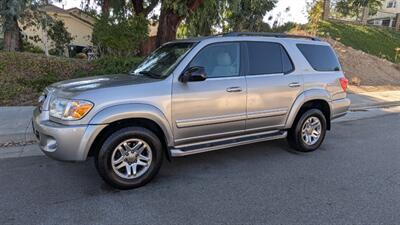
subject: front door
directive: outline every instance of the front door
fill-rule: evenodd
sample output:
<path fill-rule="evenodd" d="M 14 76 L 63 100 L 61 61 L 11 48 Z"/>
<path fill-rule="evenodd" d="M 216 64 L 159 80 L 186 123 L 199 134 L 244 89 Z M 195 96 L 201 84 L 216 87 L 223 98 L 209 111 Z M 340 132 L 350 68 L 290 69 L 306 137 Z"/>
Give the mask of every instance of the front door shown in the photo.
<path fill-rule="evenodd" d="M 240 43 L 236 42 L 230 43 L 217 43 L 211 44 L 201 49 L 188 66 L 188 67 L 199 66 L 204 67 L 207 77 L 205 81 L 196 81 L 183 83 L 174 78 L 172 97 L 172 119 L 174 123 L 174 131 L 175 145 L 187 144 L 202 141 L 206 141 L 212 139 L 228 137 L 241 132 L 245 130 L 246 108 L 246 81 L 240 70 L 241 59 L 240 54 Z"/>
<path fill-rule="evenodd" d="M 280 43 L 268 42 L 246 42 L 246 55 L 247 63 L 246 78 L 248 91 L 247 98 L 247 114 L 246 129 L 257 131 L 279 129 L 283 127 L 290 109 L 296 98 L 302 90 L 302 77 L 293 73 L 294 66 L 286 50 Z"/>

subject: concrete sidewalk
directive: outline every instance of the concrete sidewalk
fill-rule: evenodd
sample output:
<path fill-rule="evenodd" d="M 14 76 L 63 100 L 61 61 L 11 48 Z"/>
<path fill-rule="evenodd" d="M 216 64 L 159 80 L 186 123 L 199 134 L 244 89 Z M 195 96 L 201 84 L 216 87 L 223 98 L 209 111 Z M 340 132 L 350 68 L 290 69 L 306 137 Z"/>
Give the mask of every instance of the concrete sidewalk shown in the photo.
<path fill-rule="evenodd" d="M 399 106 L 400 104 L 400 91 L 385 91 L 381 92 L 375 92 L 353 93 L 349 93 L 348 96 L 351 100 L 352 104 L 351 105 L 350 110 L 355 110 L 369 108 L 390 107 L 395 106 Z"/>
<path fill-rule="evenodd" d="M 34 140 L 34 137 L 32 133 L 32 128 L 31 124 L 32 114 L 34 107 L 30 106 L 22 106 L 18 107 L 0 107 L 0 144 L 8 142 L 18 142 L 25 141 Z"/>
<path fill-rule="evenodd" d="M 28 106 L 22 107 L 0 107 L 0 148 L 5 147 L 4 144 L 7 143 L 17 146 L 30 141 L 34 141 L 35 137 L 32 133 L 31 120 L 34 107 Z M 400 106 L 400 91 L 387 91 L 383 92 L 376 92 L 356 93 L 358 94 L 350 93 L 348 95 L 352 102 L 351 109 L 353 111 L 371 108 L 380 108 L 396 106 Z"/>

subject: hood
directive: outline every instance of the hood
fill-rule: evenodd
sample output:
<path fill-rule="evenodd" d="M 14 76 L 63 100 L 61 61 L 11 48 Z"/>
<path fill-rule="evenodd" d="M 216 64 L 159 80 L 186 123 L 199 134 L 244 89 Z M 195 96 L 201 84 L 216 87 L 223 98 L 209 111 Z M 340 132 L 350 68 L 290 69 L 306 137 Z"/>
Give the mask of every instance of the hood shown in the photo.
<path fill-rule="evenodd" d="M 91 90 L 115 87 L 129 85 L 140 84 L 159 81 L 158 79 L 150 78 L 151 77 L 133 75 L 123 74 L 114 74 L 116 75 L 111 75 L 97 76 L 82 78 L 63 81 L 55 83 L 49 86 L 48 89 L 52 90 L 58 94 L 65 96 L 69 96 Z"/>

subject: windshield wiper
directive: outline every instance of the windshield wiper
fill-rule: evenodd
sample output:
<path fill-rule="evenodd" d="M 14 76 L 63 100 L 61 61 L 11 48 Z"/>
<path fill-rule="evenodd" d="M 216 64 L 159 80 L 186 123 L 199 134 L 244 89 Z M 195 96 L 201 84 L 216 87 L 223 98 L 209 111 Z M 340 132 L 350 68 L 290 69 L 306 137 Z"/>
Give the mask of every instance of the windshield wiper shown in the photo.
<path fill-rule="evenodd" d="M 162 78 L 162 76 L 153 72 L 149 71 L 140 71 L 139 74 L 145 75 L 151 77 L 151 78 L 160 79 Z"/>

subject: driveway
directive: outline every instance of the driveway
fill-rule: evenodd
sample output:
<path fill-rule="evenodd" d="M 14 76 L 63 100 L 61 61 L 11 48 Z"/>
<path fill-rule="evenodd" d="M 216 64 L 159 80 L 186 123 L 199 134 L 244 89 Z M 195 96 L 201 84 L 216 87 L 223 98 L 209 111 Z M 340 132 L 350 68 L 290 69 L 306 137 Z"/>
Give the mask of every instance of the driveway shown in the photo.
<path fill-rule="evenodd" d="M 42 156 L 5 159 L 0 160 L 0 224 L 62 224 L 67 223 L 96 224 L 208 224 L 218 223 L 231 224 L 325 224 L 329 223 L 344 224 L 370 224 L 374 223 L 397 224 L 400 220 L 400 113 L 385 116 L 333 124 L 333 131 L 329 132 L 320 150 L 307 154 L 291 152 L 285 141 L 278 141 L 256 144 L 174 159 L 172 163 L 166 162 L 157 178 L 147 186 L 135 190 L 121 191 L 113 189 L 103 183 L 96 173 L 92 160 L 85 163 L 65 163 L 54 161 Z"/>

